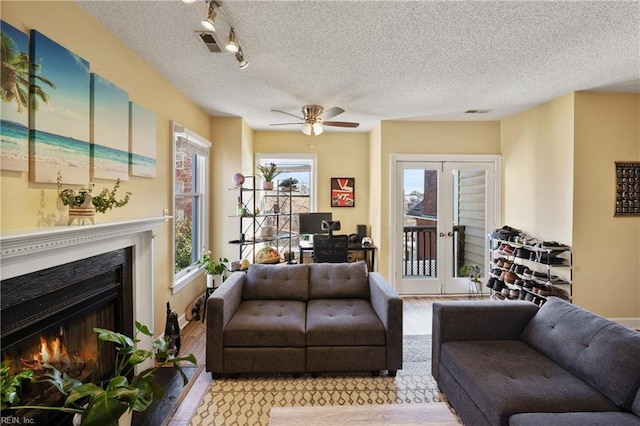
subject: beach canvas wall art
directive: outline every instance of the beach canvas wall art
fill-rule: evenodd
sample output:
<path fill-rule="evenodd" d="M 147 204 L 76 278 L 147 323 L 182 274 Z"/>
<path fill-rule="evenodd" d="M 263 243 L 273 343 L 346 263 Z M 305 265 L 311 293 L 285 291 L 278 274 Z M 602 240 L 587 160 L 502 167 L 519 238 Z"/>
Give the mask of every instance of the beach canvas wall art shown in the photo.
<path fill-rule="evenodd" d="M 95 73 L 91 73 L 91 139 L 90 154 L 91 178 L 129 180 L 129 98 L 126 92 Z"/>
<path fill-rule="evenodd" d="M 156 119 L 154 114 L 134 103 L 130 101 L 130 175 L 136 176 L 156 178 Z"/>
<path fill-rule="evenodd" d="M 32 88 L 30 100 L 30 141 L 29 168 L 31 182 L 56 182 L 58 171 L 61 175 L 63 184 L 87 184 L 90 178 L 90 81 L 89 62 L 34 29 L 30 31 L 30 54 L 32 65 L 31 82 Z"/>
<path fill-rule="evenodd" d="M 14 27 L 0 20 L 1 45 L 2 79 L 0 86 L 2 101 L 2 106 L 0 116 L 0 169 L 5 170 L 23 172 L 28 171 L 29 162 L 28 155 L 29 145 L 28 132 L 29 98 L 29 53 L 28 36 Z"/>

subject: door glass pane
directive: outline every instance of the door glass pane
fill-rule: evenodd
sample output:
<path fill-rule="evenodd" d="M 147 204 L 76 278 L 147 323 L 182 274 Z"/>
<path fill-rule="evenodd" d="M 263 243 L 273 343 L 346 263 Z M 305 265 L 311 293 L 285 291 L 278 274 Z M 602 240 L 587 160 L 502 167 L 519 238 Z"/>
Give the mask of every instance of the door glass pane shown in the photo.
<path fill-rule="evenodd" d="M 404 201 L 403 238 L 403 276 L 430 277 L 436 278 L 437 274 L 437 226 L 438 174 L 437 170 L 411 169 L 404 169 L 403 184 Z"/>
<path fill-rule="evenodd" d="M 453 169 L 453 192 L 451 212 L 453 235 L 453 272 L 453 277 L 463 276 L 459 271 L 466 265 L 477 265 L 480 269 L 480 275 L 485 276 L 486 216 L 486 170 L 475 170 L 471 169 L 457 170 Z"/>

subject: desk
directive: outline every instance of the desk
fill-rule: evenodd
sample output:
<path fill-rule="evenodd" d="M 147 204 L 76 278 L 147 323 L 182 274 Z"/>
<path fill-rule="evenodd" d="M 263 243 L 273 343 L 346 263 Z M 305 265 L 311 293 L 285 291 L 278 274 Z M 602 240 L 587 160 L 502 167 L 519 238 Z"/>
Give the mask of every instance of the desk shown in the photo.
<path fill-rule="evenodd" d="M 348 251 L 360 251 L 364 252 L 365 260 L 368 266 L 369 272 L 375 271 L 375 254 L 377 250 L 377 247 L 373 245 L 349 244 Z M 312 242 L 305 241 L 301 241 L 299 247 L 299 263 L 304 263 L 304 253 L 309 252 L 313 253 L 313 246 Z"/>

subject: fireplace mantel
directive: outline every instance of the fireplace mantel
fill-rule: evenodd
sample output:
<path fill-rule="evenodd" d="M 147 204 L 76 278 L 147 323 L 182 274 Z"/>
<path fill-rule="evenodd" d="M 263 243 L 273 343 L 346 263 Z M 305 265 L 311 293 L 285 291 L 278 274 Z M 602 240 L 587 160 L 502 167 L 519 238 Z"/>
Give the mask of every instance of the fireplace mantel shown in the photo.
<path fill-rule="evenodd" d="M 30 255 L 60 248 L 89 243 L 106 239 L 115 238 L 119 236 L 154 230 L 168 220 L 170 216 L 148 218 L 104 223 L 94 225 L 72 226 L 61 226 L 33 229 L 35 230 L 16 231 L 0 234 L 0 260 L 3 262 L 14 257 Z"/>
<path fill-rule="evenodd" d="M 102 223 L 94 225 L 61 226 L 24 231 L 9 232 L 0 235 L 0 279 L 4 280 L 49 268 L 80 260 L 119 249 L 129 247 L 133 247 L 133 318 L 141 323 L 154 327 L 153 303 L 154 299 L 154 267 L 153 240 L 155 230 L 169 220 L 171 216 L 154 217 Z M 143 336 L 141 346 L 151 349 L 151 340 Z M 149 368 L 147 364 L 138 368 Z"/>

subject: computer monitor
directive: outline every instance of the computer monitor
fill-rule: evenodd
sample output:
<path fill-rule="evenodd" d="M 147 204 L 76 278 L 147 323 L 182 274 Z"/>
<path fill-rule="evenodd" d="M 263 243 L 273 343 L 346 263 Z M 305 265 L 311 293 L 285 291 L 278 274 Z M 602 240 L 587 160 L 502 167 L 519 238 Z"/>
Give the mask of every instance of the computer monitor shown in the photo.
<path fill-rule="evenodd" d="M 310 234 L 325 234 L 329 232 L 322 229 L 322 221 L 332 221 L 332 212 L 316 212 L 312 213 L 299 213 L 299 232 L 301 235 Z"/>

